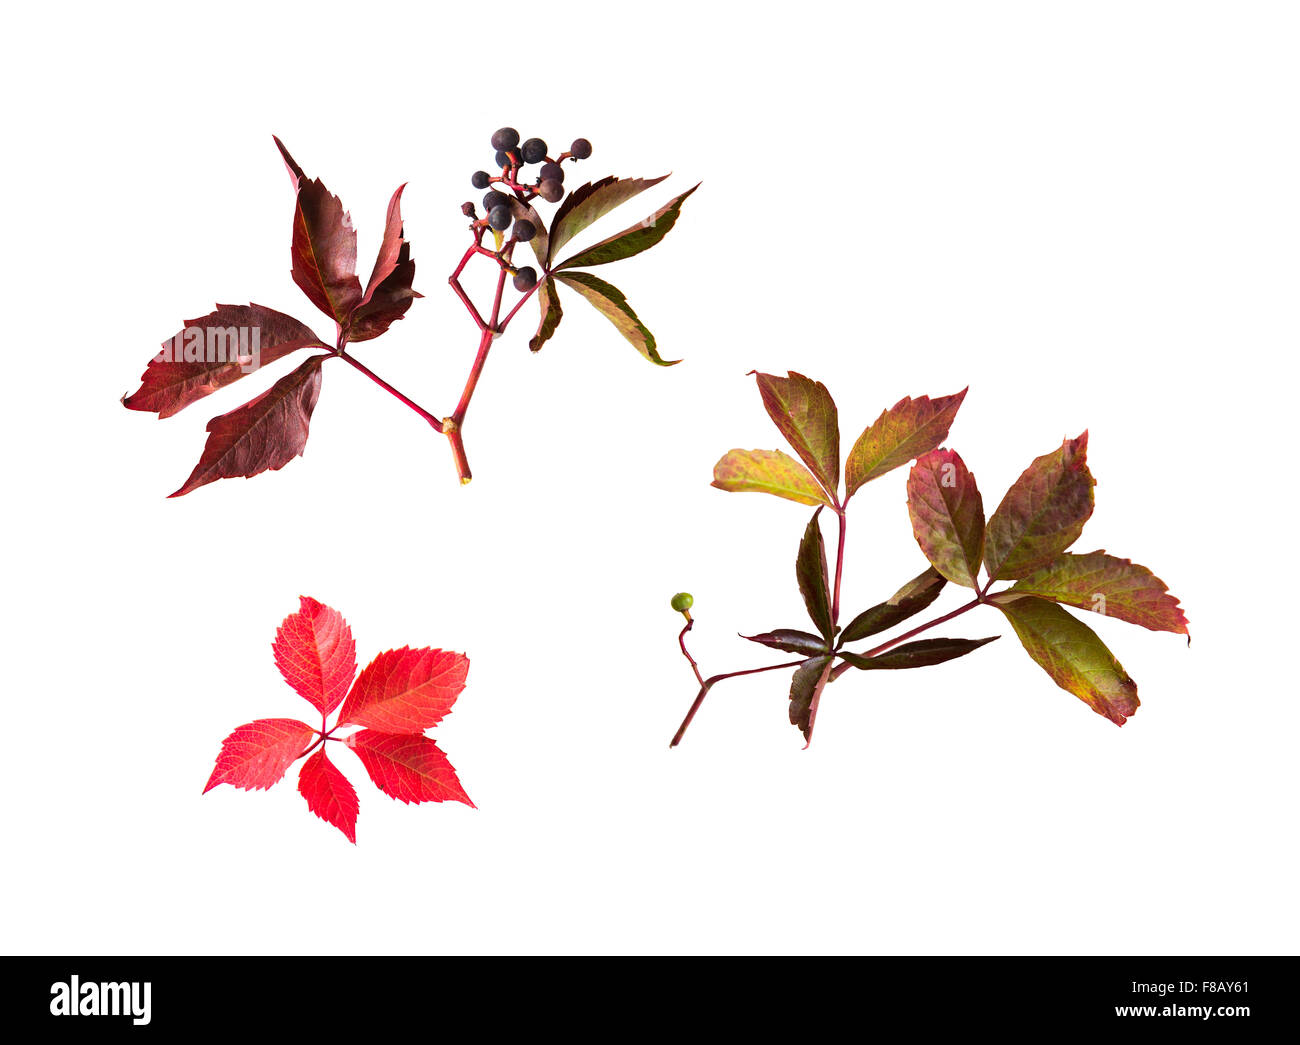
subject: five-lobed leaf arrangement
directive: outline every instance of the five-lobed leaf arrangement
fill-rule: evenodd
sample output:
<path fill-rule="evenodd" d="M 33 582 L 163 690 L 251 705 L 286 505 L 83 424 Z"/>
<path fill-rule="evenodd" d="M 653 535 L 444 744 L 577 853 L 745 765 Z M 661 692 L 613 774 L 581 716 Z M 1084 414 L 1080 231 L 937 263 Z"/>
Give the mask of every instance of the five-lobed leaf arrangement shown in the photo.
<path fill-rule="evenodd" d="M 796 561 L 796 581 L 816 631 L 786 628 L 743 637 L 796 657 L 781 663 L 704 677 L 684 641 L 693 624 L 690 595 L 679 593 L 672 606 L 687 617 L 678 642 L 701 688 L 671 743 L 678 744 L 710 689 L 724 679 L 793 667 L 788 717 L 810 743 L 824 689 L 849 669 L 888 670 L 931 666 L 966 655 L 997 638 L 915 638 L 983 604 L 1004 614 L 1029 655 L 1063 688 L 1120 726 L 1139 706 L 1136 684 L 1094 631 L 1062 606 L 1088 610 L 1156 630 L 1188 635 L 1187 619 L 1164 583 L 1145 567 L 1103 552 L 1069 553 L 1094 509 L 1094 481 L 1086 462 L 1088 432 L 1033 460 L 987 520 L 976 481 L 957 452 L 941 447 L 966 393 L 902 400 L 882 413 L 857 439 L 845 460 L 843 495 L 837 407 L 824 385 L 792 371 L 785 377 L 756 374 L 764 408 L 801 460 L 778 450 L 731 450 L 715 465 L 713 485 L 725 491 L 758 491 L 816 508 L 800 543 Z M 841 587 L 848 503 L 861 486 L 913 461 L 907 481 L 908 508 L 914 535 L 930 566 L 890 597 L 840 625 Z M 949 582 L 973 590 L 974 598 L 955 609 L 867 649 L 847 648 L 905 622 L 930 606 Z M 819 518 L 827 508 L 839 519 L 833 575 L 829 569 Z M 996 581 L 1015 582 L 993 592 Z"/>
<path fill-rule="evenodd" d="M 250 476 L 281 468 L 304 451 L 326 360 L 341 358 L 408 407 L 448 439 L 462 484 L 472 478 L 462 434 L 467 412 L 492 345 L 528 299 L 537 293 L 541 320 L 529 347 L 535 352 L 554 335 L 563 316 L 558 287 L 563 285 L 591 303 L 647 360 L 671 366 L 620 290 L 587 270 L 637 255 L 660 242 L 676 223 L 682 204 L 699 185 L 677 196 L 646 219 L 560 261 L 561 248 L 608 212 L 664 180 L 607 177 L 565 192 L 563 164 L 590 157 L 592 145 L 583 138 L 551 160 L 545 142 L 535 138 L 522 142 L 513 128 L 501 128 L 491 137 L 500 173 L 476 172 L 471 180 L 476 188 L 492 187 L 483 200 L 483 217 L 470 202 L 460 208 L 470 220 L 471 243 L 448 281 L 478 328 L 478 349 L 454 413 L 440 419 L 364 366 L 348 347 L 383 335 L 421 295 L 412 288 L 415 270 L 401 215 L 402 185 L 390 199 L 383 239 L 371 275 L 363 288 L 356 271 L 357 243 L 350 216 L 319 179 L 309 179 L 278 138 L 274 138 L 296 193 L 291 246 L 293 279 L 311 302 L 336 324 L 332 344 L 295 318 L 261 305 L 218 305 L 215 311 L 187 322 L 148 364 L 137 391 L 122 399 L 125 407 L 167 417 L 270 363 L 303 349 L 311 353 L 299 366 L 252 400 L 209 421 L 206 447 L 188 480 L 170 496 L 181 496 L 218 479 Z M 474 259 L 485 259 L 498 270 L 495 295 L 485 317 L 462 287 L 460 277 Z M 515 263 L 515 249 L 527 242 L 540 268 Z M 536 200 L 559 204 L 548 228 L 532 203 Z M 508 309 L 504 300 L 507 278 L 520 296 Z M 540 163 L 535 183 L 524 180 L 523 168 Z"/>
<path fill-rule="evenodd" d="M 339 612 L 313 599 L 301 596 L 299 610 L 285 618 L 276 634 L 273 649 L 277 669 L 292 689 L 310 703 L 322 717 L 319 727 L 291 718 L 260 719 L 241 726 L 226 737 L 203 793 L 223 783 L 247 790 L 267 789 L 283 778 L 292 763 L 304 758 L 297 784 L 312 813 L 336 827 L 354 844 L 359 805 L 354 787 L 326 754 L 327 742 L 338 741 L 356 754 L 378 789 L 404 803 L 455 801 L 474 807 L 445 754 L 426 733 L 449 713 L 465 685 L 469 662 L 463 654 L 432 648 L 403 648 L 380 653 L 358 676 L 355 645 L 349 625 Z M 334 735 L 342 726 L 361 727 L 343 738 Z M 337 709 L 339 714 L 332 728 L 327 719 Z"/>

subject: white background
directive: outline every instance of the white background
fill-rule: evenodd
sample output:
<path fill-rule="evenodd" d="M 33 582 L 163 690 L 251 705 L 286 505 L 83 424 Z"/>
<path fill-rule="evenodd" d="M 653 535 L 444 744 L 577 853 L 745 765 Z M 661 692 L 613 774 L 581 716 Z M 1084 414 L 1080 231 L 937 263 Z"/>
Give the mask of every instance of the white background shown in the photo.
<path fill-rule="evenodd" d="M 5 407 L 4 948 L 11 952 L 359 953 L 455 952 L 1282 953 L 1296 951 L 1293 419 L 1300 229 L 1297 22 L 1289 4 L 621 5 L 561 2 L 529 16 L 478 5 L 92 5 L 7 15 L 4 195 L 8 333 Z M 1050 682 L 991 609 L 954 621 L 947 634 L 1005 638 L 962 661 L 922 672 L 847 676 L 828 691 L 810 750 L 786 720 L 786 672 L 730 682 L 714 691 L 679 750 L 666 744 L 695 692 L 667 599 L 683 587 L 697 596 L 693 647 L 707 673 L 778 660 L 735 634 L 802 623 L 792 560 L 808 511 L 780 500 L 711 490 L 711 465 L 728 448 L 778 446 L 747 370 L 812 374 L 837 396 L 845 444 L 900 396 L 971 391 L 949 439 L 977 475 L 989 511 L 1029 461 L 1089 427 L 1098 511 L 1076 550 L 1103 548 L 1151 566 L 1185 602 L 1194 642 L 1089 616 L 1141 687 L 1142 709 L 1121 731 Z M 477 337 L 444 280 L 462 251 L 470 172 L 490 162 L 489 133 L 506 122 L 558 145 L 584 134 L 596 148 L 578 175 L 675 175 L 587 236 L 590 243 L 702 179 L 674 232 L 654 251 L 599 273 L 622 287 L 677 368 L 655 369 L 573 294 L 556 340 L 529 356 L 533 305 L 494 349 L 465 430 L 476 481 L 460 489 L 443 439 L 342 363 L 328 365 L 306 455 L 280 471 L 166 500 L 198 460 L 206 421 L 266 386 L 255 376 L 164 422 L 119 406 L 161 340 L 217 302 L 258 301 L 330 330 L 288 276 L 291 195 L 272 132 L 353 211 L 367 274 L 390 192 L 400 182 L 423 302 L 358 356 L 435 412 L 451 412 Z M 361 659 L 402 643 L 464 649 L 473 661 L 466 694 L 436 734 L 478 806 L 401 806 L 377 792 L 349 754 L 337 755 L 362 797 L 357 847 L 308 813 L 291 776 L 270 792 L 201 791 L 225 733 L 249 719 L 309 712 L 275 672 L 269 642 L 302 593 L 336 606 L 352 622 Z M 851 512 L 844 612 L 879 601 L 925 565 L 909 531 L 902 469 L 861 492 Z"/>

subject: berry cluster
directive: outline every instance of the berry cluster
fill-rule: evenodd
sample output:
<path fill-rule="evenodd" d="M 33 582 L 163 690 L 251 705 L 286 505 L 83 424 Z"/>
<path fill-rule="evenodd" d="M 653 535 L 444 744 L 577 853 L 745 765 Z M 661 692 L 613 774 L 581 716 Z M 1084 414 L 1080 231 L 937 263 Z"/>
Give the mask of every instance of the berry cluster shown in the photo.
<path fill-rule="evenodd" d="M 514 243 L 531 241 L 539 231 L 534 221 L 524 215 L 526 206 L 535 196 L 551 203 L 558 203 L 565 195 L 563 161 L 587 159 L 592 153 L 592 145 L 585 137 L 574 140 L 569 149 L 553 159 L 549 156 L 547 143 L 539 138 L 530 138 L 521 142 L 519 132 L 513 127 L 502 127 L 491 136 L 491 144 L 495 152 L 495 163 L 501 172 L 498 176 L 480 169 L 471 176 L 471 183 L 475 189 L 489 189 L 482 200 L 484 215 L 481 219 L 470 202 L 462 210 L 475 221 L 471 227 L 477 242 L 487 228 L 497 234 L 499 245 L 507 229 L 511 230 L 511 238 L 497 257 L 512 274 L 514 287 L 522 293 L 534 289 L 538 278 L 536 270 L 530 266 L 514 267 L 509 260 Z M 540 163 L 535 183 L 529 184 L 521 180 L 523 167 Z"/>

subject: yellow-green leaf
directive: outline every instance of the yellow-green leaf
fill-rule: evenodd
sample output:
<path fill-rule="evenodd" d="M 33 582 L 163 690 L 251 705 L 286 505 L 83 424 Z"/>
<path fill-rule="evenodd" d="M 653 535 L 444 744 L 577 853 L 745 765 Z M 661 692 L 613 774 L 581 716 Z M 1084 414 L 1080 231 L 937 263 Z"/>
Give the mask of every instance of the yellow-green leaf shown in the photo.
<path fill-rule="evenodd" d="M 714 467 L 713 486 L 730 492 L 763 492 L 808 505 L 831 505 L 831 501 L 811 473 L 798 462 L 782 451 L 749 450 L 733 449 L 721 458 Z"/>
<path fill-rule="evenodd" d="M 1056 604 L 1030 595 L 1007 602 L 994 602 L 1011 623 L 1026 651 L 1053 679 L 1060 687 L 1080 698 L 1099 714 L 1122 726 L 1139 706 L 1136 684 L 1097 635 L 1087 626 Z"/>
<path fill-rule="evenodd" d="M 755 375 L 762 400 L 770 418 L 834 500 L 837 495 L 840 471 L 838 418 L 836 405 L 825 386 L 796 372 L 789 372 L 786 378 L 760 373 Z"/>

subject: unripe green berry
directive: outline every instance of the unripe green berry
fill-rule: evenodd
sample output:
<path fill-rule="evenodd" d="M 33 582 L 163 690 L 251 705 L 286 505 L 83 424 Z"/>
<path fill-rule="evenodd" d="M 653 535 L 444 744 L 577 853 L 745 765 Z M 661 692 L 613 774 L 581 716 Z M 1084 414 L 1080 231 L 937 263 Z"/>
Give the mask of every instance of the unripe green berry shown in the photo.
<path fill-rule="evenodd" d="M 682 592 L 673 596 L 671 600 L 671 607 L 675 612 L 686 613 L 693 605 L 693 597 L 690 593 Z"/>

